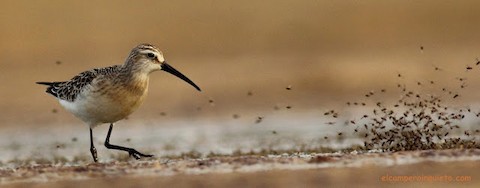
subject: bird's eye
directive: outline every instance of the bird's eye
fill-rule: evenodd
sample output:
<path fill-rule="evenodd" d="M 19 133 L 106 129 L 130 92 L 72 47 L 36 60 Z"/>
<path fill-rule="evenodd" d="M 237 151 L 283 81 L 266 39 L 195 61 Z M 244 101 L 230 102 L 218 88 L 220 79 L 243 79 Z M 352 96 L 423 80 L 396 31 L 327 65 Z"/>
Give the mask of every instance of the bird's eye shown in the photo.
<path fill-rule="evenodd" d="M 147 53 L 147 56 L 151 58 L 154 58 L 155 56 L 155 54 L 153 53 Z"/>

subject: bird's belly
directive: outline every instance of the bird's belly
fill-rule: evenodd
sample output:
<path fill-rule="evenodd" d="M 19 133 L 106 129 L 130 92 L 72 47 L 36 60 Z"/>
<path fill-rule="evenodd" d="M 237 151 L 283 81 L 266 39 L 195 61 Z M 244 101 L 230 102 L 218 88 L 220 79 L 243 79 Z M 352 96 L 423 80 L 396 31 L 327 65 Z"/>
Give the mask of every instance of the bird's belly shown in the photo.
<path fill-rule="evenodd" d="M 125 118 L 138 108 L 144 101 L 145 95 L 122 95 L 122 92 L 114 92 L 109 94 L 97 94 L 93 93 L 79 97 L 73 102 L 65 101 L 60 99 L 60 104 L 77 117 L 88 124 L 93 127 L 99 124 L 106 123 L 113 123 L 120 120 Z"/>

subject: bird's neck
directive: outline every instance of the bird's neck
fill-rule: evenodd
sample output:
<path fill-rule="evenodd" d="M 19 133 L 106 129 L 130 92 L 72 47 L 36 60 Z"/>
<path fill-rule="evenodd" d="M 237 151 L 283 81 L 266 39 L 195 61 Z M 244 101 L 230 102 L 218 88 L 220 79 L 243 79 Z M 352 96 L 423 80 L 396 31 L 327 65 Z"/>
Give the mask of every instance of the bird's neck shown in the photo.
<path fill-rule="evenodd" d="M 147 90 L 148 89 L 149 79 L 149 73 L 147 73 L 139 71 L 129 71 L 126 75 L 125 73 L 124 81 L 129 91 L 133 92 L 134 93 L 143 95 Z"/>

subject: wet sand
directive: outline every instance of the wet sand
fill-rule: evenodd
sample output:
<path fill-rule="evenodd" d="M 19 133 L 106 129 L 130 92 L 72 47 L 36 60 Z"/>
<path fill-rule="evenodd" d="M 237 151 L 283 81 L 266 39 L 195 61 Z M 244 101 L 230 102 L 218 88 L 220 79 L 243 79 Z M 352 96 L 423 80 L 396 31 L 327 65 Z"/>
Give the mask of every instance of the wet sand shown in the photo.
<path fill-rule="evenodd" d="M 474 150 L 412 151 L 388 153 L 355 153 L 309 154 L 289 154 L 260 156 L 256 155 L 230 156 L 220 156 L 207 158 L 187 159 L 179 159 L 115 162 L 82 165 L 54 164 L 21 165 L 13 169 L 1 170 L 2 186 L 11 187 L 80 187 L 89 186 L 141 187 L 162 186 L 187 187 L 278 187 L 358 186 L 362 187 L 381 186 L 459 187 L 474 187 L 480 185 L 478 170 L 480 166 L 480 150 Z"/>

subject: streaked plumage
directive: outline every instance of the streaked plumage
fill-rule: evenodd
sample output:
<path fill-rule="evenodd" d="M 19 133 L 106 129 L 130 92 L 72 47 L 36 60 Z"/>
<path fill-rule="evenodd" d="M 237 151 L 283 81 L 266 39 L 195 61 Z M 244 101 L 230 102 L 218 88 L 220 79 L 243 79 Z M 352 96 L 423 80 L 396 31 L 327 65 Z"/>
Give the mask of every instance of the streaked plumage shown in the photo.
<path fill-rule="evenodd" d="M 100 124 L 106 123 L 110 123 L 110 127 L 105 145 L 109 148 L 123 150 L 128 152 L 137 159 L 141 156 L 151 156 L 142 154 L 134 149 L 111 145 L 107 143 L 114 123 L 128 116 L 142 104 L 147 94 L 149 81 L 149 74 L 154 71 L 161 70 L 171 73 L 192 85 L 200 92 L 200 88 L 189 79 L 169 65 L 165 61 L 162 53 L 155 46 L 148 44 L 141 44 L 133 49 L 123 65 L 117 65 L 85 71 L 77 75 L 68 81 L 58 82 L 37 82 L 37 84 L 48 85 L 46 92 L 56 97 L 63 107 L 90 126 L 90 130 Z M 97 161 L 96 156 L 96 150 L 91 142 L 91 150 L 94 160 Z"/>
<path fill-rule="evenodd" d="M 46 92 L 51 94 L 59 99 L 64 100 L 71 102 L 75 101 L 78 94 L 97 77 L 107 77 L 111 76 L 112 77 L 120 71 L 121 67 L 119 64 L 114 66 L 96 69 L 85 71 L 77 75 L 68 81 L 58 82 L 36 82 L 39 84 L 48 85 Z"/>

